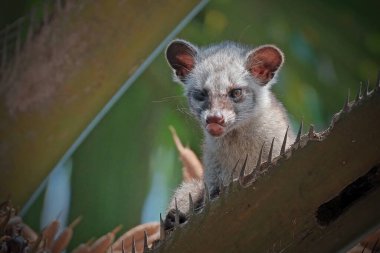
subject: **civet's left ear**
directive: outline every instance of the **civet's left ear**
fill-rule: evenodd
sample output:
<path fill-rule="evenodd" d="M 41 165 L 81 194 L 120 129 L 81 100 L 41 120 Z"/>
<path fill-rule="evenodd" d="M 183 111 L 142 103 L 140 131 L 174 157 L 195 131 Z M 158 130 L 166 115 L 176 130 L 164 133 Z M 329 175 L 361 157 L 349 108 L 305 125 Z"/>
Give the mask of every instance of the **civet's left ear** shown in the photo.
<path fill-rule="evenodd" d="M 183 84 L 187 77 L 193 69 L 195 65 L 195 60 L 198 50 L 198 49 L 188 41 L 178 39 L 171 42 L 167 48 L 166 53 L 166 57 L 169 64 L 173 69 L 175 74 Z"/>
<path fill-rule="evenodd" d="M 246 64 L 246 68 L 260 85 L 264 86 L 271 80 L 282 65 L 284 61 L 284 56 L 281 50 L 275 46 L 271 45 L 263 45 L 249 52 L 247 57 Z"/>

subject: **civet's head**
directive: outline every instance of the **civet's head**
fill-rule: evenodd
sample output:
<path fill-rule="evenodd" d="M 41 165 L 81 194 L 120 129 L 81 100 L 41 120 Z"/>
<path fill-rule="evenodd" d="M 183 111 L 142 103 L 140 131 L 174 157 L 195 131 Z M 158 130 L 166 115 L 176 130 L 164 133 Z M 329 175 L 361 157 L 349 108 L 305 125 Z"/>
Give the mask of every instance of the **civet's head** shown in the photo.
<path fill-rule="evenodd" d="M 269 87 L 275 80 L 276 75 L 283 63 L 284 59 L 282 51 L 273 45 L 264 45 L 251 49 L 233 42 L 226 42 L 210 46 L 206 48 L 199 48 L 184 40 L 173 40 L 167 48 L 166 53 L 167 60 L 174 72 L 175 80 L 183 84 L 189 101 L 190 108 L 199 120 L 208 134 L 215 137 L 219 137 L 258 115 L 270 101 Z"/>

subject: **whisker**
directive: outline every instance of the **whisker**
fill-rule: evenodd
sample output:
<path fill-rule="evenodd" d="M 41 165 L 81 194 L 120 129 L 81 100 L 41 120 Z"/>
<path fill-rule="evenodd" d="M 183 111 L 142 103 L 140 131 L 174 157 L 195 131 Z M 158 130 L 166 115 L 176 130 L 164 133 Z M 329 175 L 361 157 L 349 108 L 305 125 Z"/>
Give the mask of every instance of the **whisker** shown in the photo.
<path fill-rule="evenodd" d="M 177 106 L 177 110 L 182 113 L 184 113 L 184 114 L 189 116 L 193 116 L 191 112 L 188 108 L 182 107 Z"/>
<path fill-rule="evenodd" d="M 180 100 L 184 97 L 182 96 L 176 95 L 178 96 L 173 96 L 165 97 L 159 100 L 154 100 L 150 102 L 154 103 L 158 103 L 165 102 L 172 100 L 178 99 Z"/>

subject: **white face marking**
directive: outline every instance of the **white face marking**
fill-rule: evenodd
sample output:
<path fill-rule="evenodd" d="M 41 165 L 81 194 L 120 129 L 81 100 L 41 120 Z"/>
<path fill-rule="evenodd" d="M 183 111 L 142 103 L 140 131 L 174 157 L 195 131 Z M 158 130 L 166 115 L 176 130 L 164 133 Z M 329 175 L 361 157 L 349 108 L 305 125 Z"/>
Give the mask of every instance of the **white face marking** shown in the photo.
<path fill-rule="evenodd" d="M 229 125 L 235 122 L 236 115 L 234 111 L 221 108 L 214 108 L 211 110 L 208 109 L 201 112 L 201 116 L 200 117 L 202 124 L 206 125 L 207 124 L 206 122 L 208 117 L 220 117 L 224 119 L 226 125 Z"/>
<path fill-rule="evenodd" d="M 210 117 L 218 117 L 223 119 L 223 126 L 224 134 L 242 124 L 247 120 L 252 120 L 259 110 L 262 111 L 268 104 L 270 100 L 269 95 L 268 86 L 262 86 L 255 82 L 251 74 L 247 71 L 246 66 L 247 54 L 249 50 L 238 45 L 234 44 L 221 44 L 198 51 L 195 60 L 195 65 L 185 82 L 186 94 L 189 100 L 190 108 L 200 122 L 203 128 L 207 129 L 207 119 Z M 235 98 L 232 94 L 240 94 L 239 98 Z M 237 93 L 232 92 L 236 89 L 242 90 Z"/>

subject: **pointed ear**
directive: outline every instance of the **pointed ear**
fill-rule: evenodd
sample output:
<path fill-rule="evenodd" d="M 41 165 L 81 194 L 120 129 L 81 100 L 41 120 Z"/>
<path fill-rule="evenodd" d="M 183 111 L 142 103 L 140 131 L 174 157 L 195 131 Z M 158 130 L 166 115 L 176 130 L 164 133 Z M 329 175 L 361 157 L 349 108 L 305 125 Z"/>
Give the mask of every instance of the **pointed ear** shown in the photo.
<path fill-rule="evenodd" d="M 271 81 L 276 73 L 282 65 L 284 61 L 284 56 L 281 50 L 275 46 L 271 45 L 265 45 L 257 48 L 248 53 L 246 64 L 246 68 L 254 78 L 258 81 L 260 85 L 264 86 L 270 81 Z"/>
<path fill-rule="evenodd" d="M 197 54 L 197 48 L 190 43 L 186 41 L 182 40 L 173 40 L 167 48 L 166 53 L 166 57 L 169 64 L 172 68 L 179 79 L 183 82 L 194 67 L 195 63 L 195 57 Z"/>

